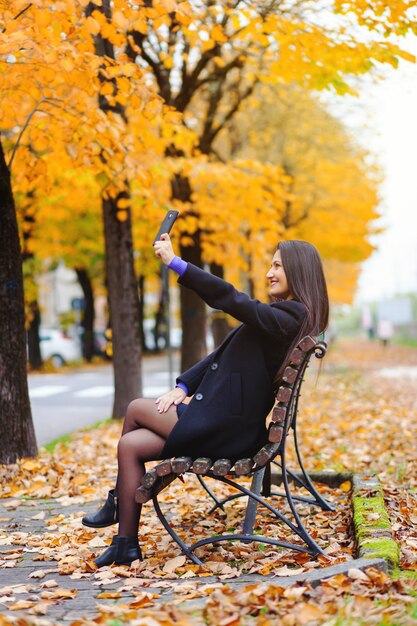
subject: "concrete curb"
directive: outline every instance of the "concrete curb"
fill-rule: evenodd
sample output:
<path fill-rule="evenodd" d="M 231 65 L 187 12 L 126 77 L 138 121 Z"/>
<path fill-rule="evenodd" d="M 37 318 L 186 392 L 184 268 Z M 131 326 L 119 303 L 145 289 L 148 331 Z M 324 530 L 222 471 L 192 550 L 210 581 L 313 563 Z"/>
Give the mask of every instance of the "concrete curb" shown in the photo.
<path fill-rule="evenodd" d="M 388 514 L 385 506 L 383 489 L 377 477 L 362 474 L 352 476 L 352 494 L 353 516 L 357 553 L 360 558 L 381 558 L 386 560 L 390 572 L 399 568 L 400 549 L 394 538 Z"/>
<path fill-rule="evenodd" d="M 333 488 L 339 487 L 343 483 L 347 481 L 352 481 L 353 476 L 353 472 L 342 472 L 330 470 L 321 470 L 323 471 L 308 472 L 308 475 L 313 483 L 320 483 L 325 484 Z M 271 483 L 278 486 L 282 483 L 282 473 L 273 469 L 271 473 Z M 301 471 L 292 472 L 296 478 L 302 479 L 303 475 Z M 294 482 L 293 478 L 289 475 L 289 482 Z"/>

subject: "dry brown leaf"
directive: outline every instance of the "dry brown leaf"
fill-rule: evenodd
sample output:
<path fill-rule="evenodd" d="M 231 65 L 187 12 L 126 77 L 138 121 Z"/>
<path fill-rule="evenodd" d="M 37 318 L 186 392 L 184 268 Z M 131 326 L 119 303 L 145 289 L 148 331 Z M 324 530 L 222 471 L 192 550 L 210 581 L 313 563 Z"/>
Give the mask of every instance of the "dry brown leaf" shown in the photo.
<path fill-rule="evenodd" d="M 135 600 L 129 604 L 129 608 L 134 609 L 140 609 L 154 605 L 154 598 L 159 596 L 155 594 L 151 594 L 147 592 L 142 592 L 136 595 Z"/>
<path fill-rule="evenodd" d="M 186 560 L 186 557 L 182 555 L 183 556 L 178 556 L 168 560 L 164 565 L 163 567 L 163 571 L 167 573 L 172 573 L 177 569 L 185 564 Z"/>
<path fill-rule="evenodd" d="M 22 600 L 21 600 L 16 603 L 10 605 L 9 604 L 8 609 L 13 611 L 18 610 L 25 610 L 30 608 L 34 606 L 36 603 L 32 601 Z"/>

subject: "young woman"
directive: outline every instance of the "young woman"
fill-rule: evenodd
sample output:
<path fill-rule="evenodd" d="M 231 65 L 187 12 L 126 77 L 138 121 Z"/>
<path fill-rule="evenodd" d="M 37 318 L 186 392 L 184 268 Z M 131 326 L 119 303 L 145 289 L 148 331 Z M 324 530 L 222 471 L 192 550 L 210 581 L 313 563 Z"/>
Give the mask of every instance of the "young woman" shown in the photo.
<path fill-rule="evenodd" d="M 110 546 L 95 561 L 98 567 L 113 563 L 128 564 L 142 557 L 138 542 L 138 531 L 141 508 L 135 501 L 135 492 L 145 471 L 144 462 L 176 456 L 206 456 L 214 460 L 225 457 L 234 460 L 252 456 L 267 442 L 266 417 L 274 404 L 274 393 L 292 348 L 307 334 L 317 335 L 327 328 L 329 310 L 327 290 L 320 257 L 313 245 L 303 241 L 284 241 L 279 244 L 266 275 L 272 304 L 264 304 L 238 291 L 229 283 L 175 256 L 169 237 L 166 233 L 154 244 L 156 256 L 179 275 L 179 285 L 192 289 L 210 306 L 230 314 L 243 323 L 230 332 L 218 349 L 177 378 L 177 387 L 157 399 L 135 399 L 128 407 L 118 448 L 118 475 L 115 489 L 110 491 L 106 502 L 97 513 L 83 518 L 83 524 L 90 527 L 102 528 L 119 522 L 119 529 Z"/>

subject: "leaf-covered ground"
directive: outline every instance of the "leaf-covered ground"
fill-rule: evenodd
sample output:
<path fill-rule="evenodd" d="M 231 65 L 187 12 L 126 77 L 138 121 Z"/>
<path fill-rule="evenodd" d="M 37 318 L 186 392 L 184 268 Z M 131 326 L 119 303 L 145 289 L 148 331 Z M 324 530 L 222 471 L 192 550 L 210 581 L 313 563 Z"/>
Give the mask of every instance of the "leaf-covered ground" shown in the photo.
<path fill-rule="evenodd" d="M 116 469 L 115 450 L 121 425 L 113 422 L 94 430 L 76 434 L 70 443 L 58 445 L 53 454 L 41 453 L 37 459 L 23 461 L 16 466 L 1 468 L 2 494 L 9 510 L 15 508 L 44 523 L 44 532 L 0 531 L 0 546 L 16 545 L 0 561 L 0 569 L 18 567 L 23 545 L 61 574 L 76 579 L 90 577 L 96 588 L 113 581 L 113 595 L 103 592 L 103 600 L 114 600 L 115 606 L 103 606 L 97 621 L 116 624 L 125 621 L 140 624 L 254 624 L 276 624 L 278 617 L 284 626 L 300 624 L 417 624 L 416 580 L 410 577 L 395 581 L 375 570 L 364 574 L 354 569 L 346 576 L 335 577 L 317 588 L 297 585 L 286 589 L 274 585 L 274 576 L 285 576 L 352 559 L 354 550 L 349 484 L 345 483 L 336 490 L 320 485 L 319 489 L 338 509 L 332 513 L 301 508 L 303 520 L 310 532 L 329 555 L 329 562 L 289 551 L 240 544 L 199 551 L 206 561 L 205 568 L 189 564 L 161 527 L 150 505 L 145 507 L 140 537 L 146 559 L 132 568 L 107 568 L 94 572 L 93 555 L 102 551 L 114 532 L 113 528 L 95 531 L 81 527 L 80 518 L 91 500 L 101 499 L 113 483 Z M 383 485 L 393 531 L 401 546 L 401 568 L 417 574 L 417 468 L 415 448 L 417 401 L 414 389 L 417 366 L 417 350 L 365 342 L 335 343 L 322 365 L 321 371 L 311 368 L 303 390 L 299 422 L 301 445 L 307 469 L 376 473 Z M 238 527 L 243 501 L 229 506 L 227 519 L 220 514 L 207 516 L 208 503 L 195 479 L 187 476 L 185 485 L 176 480 L 160 499 L 169 510 L 172 522 L 194 541 L 206 532 L 219 532 Z M 19 600 L 19 593 L 13 585 L 0 590 L 0 610 L 7 611 L 8 618 L 20 609 L 31 615 L 48 614 L 48 606 L 64 601 L 68 590 L 62 590 L 57 583 L 49 589 L 33 574 L 32 600 Z M 175 586 L 176 599 L 167 606 L 145 590 L 156 583 L 160 589 L 180 580 L 182 585 Z M 265 582 L 237 590 L 227 583 L 246 573 L 265 575 Z M 281 533 L 284 540 L 290 539 L 287 529 L 276 526 L 266 515 L 257 529 L 267 534 Z M 37 512 L 37 498 L 48 498 L 62 506 L 62 513 L 51 516 L 44 510 Z M 196 609 L 184 601 L 205 598 Z M 214 574 L 217 578 L 215 583 L 205 581 Z"/>

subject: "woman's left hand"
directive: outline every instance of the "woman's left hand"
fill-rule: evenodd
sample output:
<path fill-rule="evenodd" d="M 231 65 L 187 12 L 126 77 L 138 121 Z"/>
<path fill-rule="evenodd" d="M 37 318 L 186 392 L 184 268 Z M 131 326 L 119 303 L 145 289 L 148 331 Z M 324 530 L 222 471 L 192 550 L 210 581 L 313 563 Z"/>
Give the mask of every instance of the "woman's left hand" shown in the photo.
<path fill-rule="evenodd" d="M 154 247 L 156 256 L 161 259 L 161 260 L 166 266 L 171 262 L 175 255 L 169 235 L 166 233 L 162 234 L 160 239 L 154 243 Z"/>

